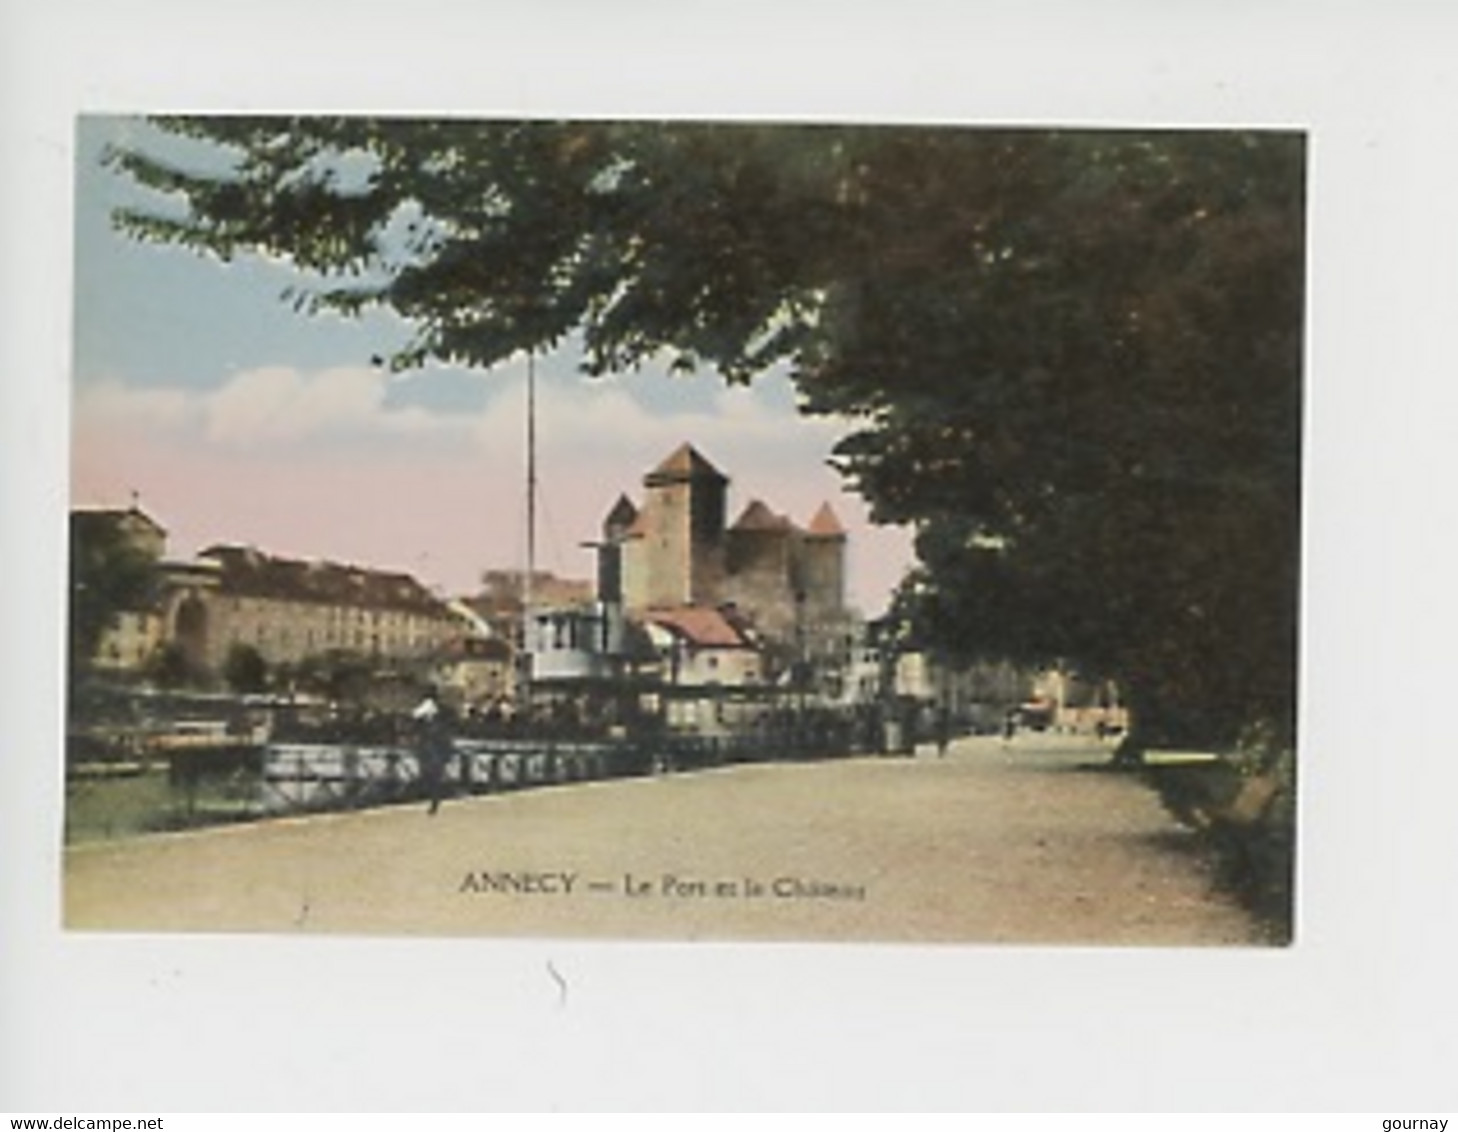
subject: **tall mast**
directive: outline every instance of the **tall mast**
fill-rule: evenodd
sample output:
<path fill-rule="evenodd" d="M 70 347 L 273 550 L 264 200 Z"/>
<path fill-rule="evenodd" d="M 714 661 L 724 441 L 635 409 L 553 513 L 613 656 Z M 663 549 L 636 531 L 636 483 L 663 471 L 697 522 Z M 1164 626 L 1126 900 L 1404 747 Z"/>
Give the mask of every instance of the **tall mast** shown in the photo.
<path fill-rule="evenodd" d="M 523 599 L 524 610 L 529 612 L 531 605 L 535 560 L 535 513 L 537 490 L 536 463 L 535 406 L 535 387 L 534 354 L 529 353 L 527 372 L 527 419 L 526 423 L 527 469 L 527 491 L 526 576 L 524 580 Z"/>
<path fill-rule="evenodd" d="M 536 428 L 534 352 L 529 351 L 527 363 L 526 448 L 527 452 L 526 469 L 526 568 L 522 589 L 522 644 L 524 656 L 523 677 L 523 703 L 530 717 L 533 668 L 531 633 L 534 590 L 537 480 L 536 469 Z"/>

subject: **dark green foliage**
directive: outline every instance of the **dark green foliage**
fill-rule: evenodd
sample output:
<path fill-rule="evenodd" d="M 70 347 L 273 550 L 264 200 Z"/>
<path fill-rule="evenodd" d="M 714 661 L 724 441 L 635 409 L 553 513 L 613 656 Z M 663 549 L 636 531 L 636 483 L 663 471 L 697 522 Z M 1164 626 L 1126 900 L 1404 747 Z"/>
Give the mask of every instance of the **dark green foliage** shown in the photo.
<path fill-rule="evenodd" d="M 185 651 L 177 642 L 169 642 L 161 647 L 149 658 L 143 674 L 159 687 L 170 689 L 180 688 L 198 681 L 200 674 L 194 671 Z"/>
<path fill-rule="evenodd" d="M 1295 624 L 1299 554 L 1300 358 L 1303 263 L 1301 143 L 1291 136 L 1196 135 L 1110 142 L 1089 138 L 1047 146 L 1019 193 L 1010 182 L 997 196 L 1001 221 L 1016 235 L 1005 265 L 961 274 L 930 272 L 907 287 L 882 280 L 875 325 L 861 319 L 832 403 L 847 409 L 881 404 L 879 420 L 842 446 L 846 465 L 886 518 L 918 522 L 925 573 L 921 618 L 941 639 L 1039 662 L 1062 658 L 1122 682 L 1145 741 L 1227 745 L 1250 719 L 1267 719 L 1289 737 L 1294 726 Z"/>
<path fill-rule="evenodd" d="M 121 612 L 144 609 L 152 590 L 155 560 L 129 540 L 115 512 L 75 511 L 70 515 L 70 606 L 69 611 L 70 663 L 73 676 L 90 667 L 104 632 L 116 625 Z"/>
<path fill-rule="evenodd" d="M 1216 883 L 1258 915 L 1277 942 L 1289 942 L 1293 931 L 1296 800 L 1295 761 L 1292 752 L 1269 746 L 1277 737 L 1266 733 L 1254 745 L 1248 732 L 1236 752 L 1210 764 L 1149 766 L 1143 771 L 1173 816 L 1197 833 L 1202 846 L 1213 858 Z"/>
<path fill-rule="evenodd" d="M 371 659 L 346 651 L 332 651 L 304 658 L 294 668 L 291 675 L 293 685 L 300 690 L 325 696 L 332 701 L 357 703 L 364 701 L 376 666 Z"/>
<path fill-rule="evenodd" d="M 130 233 L 229 256 L 259 250 L 293 261 L 304 273 L 292 298 L 302 309 L 353 313 L 377 303 L 405 316 L 416 335 L 386 362 L 401 369 L 435 359 L 484 366 L 582 330 L 589 373 L 665 358 L 678 369 L 710 365 L 741 381 L 780 361 L 790 366 L 809 412 L 846 414 L 858 422 L 838 448 L 838 463 L 884 521 L 917 523 L 924 567 L 912 606 L 932 643 L 945 650 L 1034 661 L 1062 658 L 1122 683 L 1146 741 L 1225 743 L 1255 718 L 1294 738 L 1304 237 L 1304 138 L 1274 131 L 1111 132 L 636 123 L 201 118 L 163 121 L 176 136 L 222 147 L 191 165 L 139 151 L 113 154 L 115 166 L 169 196 L 118 218 Z"/>
<path fill-rule="evenodd" d="M 263 691 L 268 681 L 268 667 L 265 660 L 256 648 L 245 643 L 235 643 L 230 648 L 224 662 L 223 676 L 228 688 L 237 693 L 257 693 Z"/>

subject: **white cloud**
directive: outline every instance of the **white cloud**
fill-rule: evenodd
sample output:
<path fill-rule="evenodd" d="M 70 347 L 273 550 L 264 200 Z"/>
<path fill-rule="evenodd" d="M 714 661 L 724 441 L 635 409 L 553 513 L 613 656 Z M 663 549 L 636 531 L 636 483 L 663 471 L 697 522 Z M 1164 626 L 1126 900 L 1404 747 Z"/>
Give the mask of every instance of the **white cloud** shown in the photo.
<path fill-rule="evenodd" d="M 163 434 L 181 431 L 196 424 L 199 408 L 195 398 L 186 391 L 174 389 L 132 388 L 115 379 L 108 379 L 78 391 L 75 403 L 75 417 L 78 428 L 87 425 L 99 425 L 108 430 L 129 434 Z"/>
<path fill-rule="evenodd" d="M 395 438 L 443 439 L 463 431 L 457 422 L 416 407 L 387 407 L 385 374 L 368 368 L 335 368 L 309 373 L 284 365 L 240 371 L 216 390 L 140 389 L 110 380 L 80 389 L 76 401 L 77 433 L 96 427 L 119 432 L 139 440 L 191 439 L 222 448 L 287 449 L 322 441 L 365 442 Z"/>
<path fill-rule="evenodd" d="M 520 449 L 525 431 L 525 385 L 523 367 L 519 362 L 489 376 L 496 392 L 476 415 L 434 412 L 421 406 L 391 406 L 386 402 L 390 376 L 377 369 L 344 367 L 311 372 L 280 365 L 241 371 L 213 390 L 146 389 L 109 381 L 81 388 L 76 403 L 78 430 L 98 425 L 144 439 L 189 438 L 209 446 L 277 450 L 328 442 L 364 444 L 380 441 L 417 442 L 435 447 L 453 441 L 488 450 Z M 803 418 L 762 386 L 717 388 L 692 407 L 667 408 L 655 383 L 690 379 L 648 377 L 631 383 L 611 380 L 539 381 L 537 391 L 539 452 L 573 459 L 618 457 L 634 468 L 656 460 L 687 440 L 712 460 L 772 468 L 786 464 L 803 465 L 807 454 L 821 462 L 845 427 L 841 421 Z"/>
<path fill-rule="evenodd" d="M 716 389 L 705 408 L 666 408 L 654 394 L 649 377 L 647 387 L 609 380 L 539 383 L 537 394 L 538 441 L 541 451 L 556 451 L 568 456 L 619 455 L 635 468 L 657 460 L 687 440 L 711 460 L 775 464 L 787 457 L 800 461 L 811 451 L 821 460 L 845 429 L 844 422 L 802 418 L 759 386 Z M 475 424 L 475 434 L 484 444 L 519 444 L 525 428 L 525 382 L 509 372 L 502 376 L 501 390 Z M 664 378 L 662 382 L 716 379 Z"/>
<path fill-rule="evenodd" d="M 444 426 L 442 422 L 419 408 L 387 408 L 385 403 L 386 377 L 380 371 L 362 368 L 333 368 L 309 375 L 288 367 L 271 367 L 241 372 L 226 385 L 205 397 L 205 438 L 219 444 L 289 444 L 326 438 L 357 439 L 428 434 Z"/>

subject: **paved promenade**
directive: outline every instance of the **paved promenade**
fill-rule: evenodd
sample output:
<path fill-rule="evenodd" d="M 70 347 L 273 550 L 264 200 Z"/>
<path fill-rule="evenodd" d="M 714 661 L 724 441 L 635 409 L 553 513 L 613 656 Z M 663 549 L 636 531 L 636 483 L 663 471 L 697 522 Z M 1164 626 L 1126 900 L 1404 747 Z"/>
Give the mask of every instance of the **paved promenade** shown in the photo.
<path fill-rule="evenodd" d="M 432 818 L 421 805 L 307 817 L 72 848 L 65 855 L 66 926 L 76 929 L 559 936 L 653 939 L 735 939 L 1084 944 L 1223 945 L 1260 943 L 1257 927 L 1232 901 L 1215 894 L 1185 835 L 1148 788 L 1127 776 L 1089 769 L 1108 755 L 1094 743 L 1024 734 L 1007 747 L 995 738 L 960 739 L 941 760 L 925 748 L 918 757 L 735 766 L 684 775 L 588 783 L 450 801 Z"/>

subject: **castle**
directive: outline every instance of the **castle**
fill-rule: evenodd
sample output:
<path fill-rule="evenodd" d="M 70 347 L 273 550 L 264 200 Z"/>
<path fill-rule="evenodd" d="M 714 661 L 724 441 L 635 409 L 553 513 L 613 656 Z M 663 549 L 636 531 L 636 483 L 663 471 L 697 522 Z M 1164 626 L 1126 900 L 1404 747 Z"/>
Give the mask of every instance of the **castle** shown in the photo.
<path fill-rule="evenodd" d="M 729 479 L 686 442 L 644 477 L 641 504 L 621 495 L 604 520 L 599 548 L 599 599 L 620 606 L 630 619 L 688 606 L 719 610 L 746 624 L 765 643 L 806 647 L 829 632 L 839 631 L 846 621 L 845 590 L 846 532 L 827 502 L 803 528 L 755 498 L 731 525 L 726 523 Z"/>

